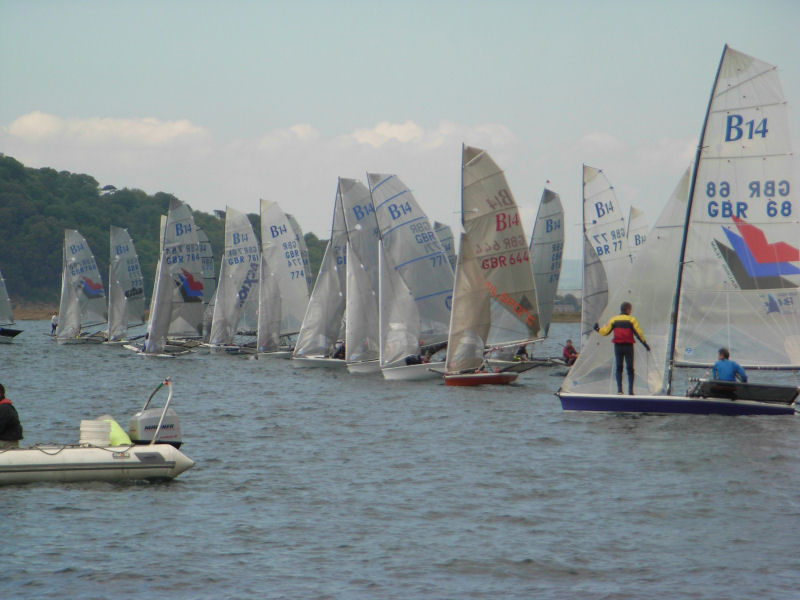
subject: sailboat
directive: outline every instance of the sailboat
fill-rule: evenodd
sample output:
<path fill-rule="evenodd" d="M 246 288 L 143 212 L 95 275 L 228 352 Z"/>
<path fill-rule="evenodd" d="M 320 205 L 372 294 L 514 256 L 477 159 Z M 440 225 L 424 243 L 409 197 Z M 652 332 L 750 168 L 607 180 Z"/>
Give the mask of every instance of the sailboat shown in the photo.
<path fill-rule="evenodd" d="M 345 320 L 345 361 L 349 373 L 380 373 L 379 352 L 378 277 L 378 254 L 379 228 L 368 188 L 359 181 L 352 179 L 340 179 L 343 212 L 347 232 L 346 297 Z"/>
<path fill-rule="evenodd" d="M 461 239 L 455 278 L 449 338 L 444 378 L 446 385 L 476 385 L 482 383 L 508 383 L 517 378 L 522 365 L 512 365 L 497 374 L 485 370 L 484 351 L 487 345 L 497 348 L 513 348 L 538 339 L 540 323 L 536 293 L 528 246 L 517 207 L 503 172 L 485 150 L 464 145 L 462 152 L 462 220 L 465 231 Z"/>
<path fill-rule="evenodd" d="M 346 282 L 346 260 L 347 233 L 342 206 L 342 188 L 340 179 L 337 186 L 332 223 L 331 236 L 326 248 L 292 356 L 294 367 L 344 367 L 344 321 Z"/>
<path fill-rule="evenodd" d="M 13 313 L 9 296 L 7 290 L 5 280 L 0 271 L 0 343 L 11 343 L 16 336 L 20 334 L 23 330 L 7 327 L 5 325 L 14 325 Z"/>
<path fill-rule="evenodd" d="M 427 217 L 410 190 L 396 174 L 367 173 L 372 203 L 380 232 L 379 279 L 380 362 L 383 377 L 388 380 L 418 380 L 440 378 L 441 374 L 430 369 L 442 370 L 444 364 L 441 358 L 437 359 L 447 343 L 453 282 L 453 274 L 448 258 Z"/>
<path fill-rule="evenodd" d="M 637 344 L 635 389 L 648 391 L 627 396 L 612 394 L 612 354 L 608 341 L 602 345 L 597 335 L 592 335 L 558 391 L 564 410 L 710 414 L 794 414 L 798 387 L 708 380 L 690 381 L 685 394 L 675 392 L 675 370 L 682 367 L 708 368 L 713 364 L 719 347 L 727 347 L 745 369 L 792 370 L 800 369 L 800 280 L 798 231 L 789 194 L 794 170 L 787 123 L 788 111 L 775 66 L 725 46 L 706 113 L 691 179 L 687 171 L 649 236 L 624 286 L 615 293 L 602 317 L 610 317 L 617 302 L 630 299 L 653 352 L 647 353 Z"/>
<path fill-rule="evenodd" d="M 145 301 L 144 296 L 144 282 L 136 249 L 127 229 L 110 226 L 110 252 L 108 308 L 108 343 L 120 343 L 127 338 L 128 328 L 144 324 Z"/>
<path fill-rule="evenodd" d="M 625 220 L 614 190 L 602 170 L 583 164 L 583 197 L 584 257 L 583 290 L 581 306 L 581 346 L 593 331 L 593 326 L 607 306 L 609 290 L 616 290 L 627 276 L 631 260 L 628 248 Z"/>
<path fill-rule="evenodd" d="M 530 242 L 530 251 L 541 326 L 544 336 L 548 336 L 561 269 L 564 238 L 563 217 L 563 208 L 558 194 L 548 189 L 544 188 Z"/>
<path fill-rule="evenodd" d="M 88 335 L 83 328 L 104 325 L 107 321 L 107 309 L 103 284 L 95 259 L 84 237 L 76 230 L 66 229 L 65 234 L 63 252 L 62 284 L 58 324 L 56 331 L 56 338 L 59 344 L 102 343 L 105 338 L 99 331 Z"/>
<path fill-rule="evenodd" d="M 225 229 L 225 247 L 221 265 L 213 314 L 209 344 L 212 350 L 239 353 L 246 350 L 243 344 L 235 344 L 235 338 L 243 320 L 247 303 L 258 296 L 261 258 L 258 241 L 248 218 L 245 214 L 227 206 Z"/>
<path fill-rule="evenodd" d="M 203 289 L 201 263 L 198 240 L 190 208 L 176 198 L 171 198 L 167 217 L 162 219 L 160 249 L 145 341 L 141 348 L 130 345 L 123 346 L 150 356 L 172 356 L 190 351 L 190 346 L 180 340 L 169 339 L 172 332 L 178 332 L 182 335 L 197 337 L 201 333 L 203 309 Z"/>
<path fill-rule="evenodd" d="M 307 269 L 308 253 L 298 226 L 283 211 L 277 202 L 262 199 L 260 203 L 262 259 L 259 299 L 259 317 L 257 337 L 258 353 L 289 359 L 294 341 L 300 329 L 309 301 Z"/>

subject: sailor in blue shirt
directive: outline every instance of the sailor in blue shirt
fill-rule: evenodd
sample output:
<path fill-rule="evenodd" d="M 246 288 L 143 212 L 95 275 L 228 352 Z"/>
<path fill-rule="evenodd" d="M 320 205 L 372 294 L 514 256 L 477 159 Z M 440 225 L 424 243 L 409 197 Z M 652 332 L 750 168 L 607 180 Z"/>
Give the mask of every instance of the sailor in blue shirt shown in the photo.
<path fill-rule="evenodd" d="M 735 381 L 738 375 L 742 382 L 747 382 L 747 377 L 745 371 L 739 364 L 734 361 L 729 360 L 730 354 L 727 348 L 719 348 L 719 360 L 713 365 L 713 380 L 730 381 Z"/>

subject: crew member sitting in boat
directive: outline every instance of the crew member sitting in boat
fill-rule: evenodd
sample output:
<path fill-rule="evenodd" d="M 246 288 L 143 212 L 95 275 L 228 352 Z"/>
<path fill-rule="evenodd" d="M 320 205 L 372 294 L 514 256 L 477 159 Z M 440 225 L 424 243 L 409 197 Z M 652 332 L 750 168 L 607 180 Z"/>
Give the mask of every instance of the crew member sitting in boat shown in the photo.
<path fill-rule="evenodd" d="M 339 359 L 344 360 L 346 356 L 345 343 L 340 341 L 336 344 L 332 358 L 335 359 Z"/>
<path fill-rule="evenodd" d="M 5 397 L 5 387 L 0 383 L 0 449 L 19 448 L 19 442 L 23 437 L 23 431 L 17 411 L 9 399 Z"/>
<path fill-rule="evenodd" d="M 738 377 L 742 382 L 747 382 L 747 376 L 744 370 L 739 364 L 734 361 L 730 360 L 730 354 L 728 348 L 719 348 L 718 355 L 719 360 L 713 365 L 712 376 L 714 380 L 735 382 Z"/>
<path fill-rule="evenodd" d="M 520 345 L 515 354 L 514 359 L 516 361 L 526 361 L 530 358 L 527 352 L 527 345 L 525 344 Z"/>
<path fill-rule="evenodd" d="M 568 339 L 565 346 L 563 348 L 562 357 L 567 366 L 573 365 L 577 358 L 579 354 L 575 348 L 571 339 Z"/>

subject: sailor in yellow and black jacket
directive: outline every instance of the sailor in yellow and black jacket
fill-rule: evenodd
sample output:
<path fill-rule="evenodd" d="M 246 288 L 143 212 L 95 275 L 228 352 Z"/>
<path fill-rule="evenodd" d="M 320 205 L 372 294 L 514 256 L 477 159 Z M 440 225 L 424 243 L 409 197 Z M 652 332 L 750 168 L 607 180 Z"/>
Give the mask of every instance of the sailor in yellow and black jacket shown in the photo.
<path fill-rule="evenodd" d="M 593 328 L 605 337 L 613 331 L 612 341 L 614 345 L 616 362 L 616 378 L 618 394 L 623 394 L 622 379 L 623 361 L 627 367 L 628 385 L 628 393 L 633 396 L 634 370 L 634 336 L 642 343 L 649 353 L 650 348 L 640 327 L 636 318 L 631 315 L 632 305 L 628 302 L 623 302 L 620 308 L 621 314 L 614 316 L 601 329 L 596 322 Z"/>

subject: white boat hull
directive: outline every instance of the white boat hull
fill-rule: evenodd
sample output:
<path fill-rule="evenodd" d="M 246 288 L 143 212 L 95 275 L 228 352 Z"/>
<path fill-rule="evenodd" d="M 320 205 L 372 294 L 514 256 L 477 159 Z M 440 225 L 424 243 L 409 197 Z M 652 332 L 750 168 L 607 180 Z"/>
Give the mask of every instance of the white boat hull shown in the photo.
<path fill-rule="evenodd" d="M 442 372 L 445 367 L 445 362 L 438 362 L 426 363 L 407 365 L 402 365 L 391 367 L 383 367 L 382 372 L 384 379 L 392 381 L 412 381 L 433 380 L 442 378 Z M 440 372 L 431 371 L 437 368 Z"/>
<path fill-rule="evenodd" d="M 168 443 L 136 446 L 101 447 L 84 445 L 50 446 L 36 446 L 29 448 L 0 450 L 0 485 L 48 481 L 64 482 L 95 481 L 170 480 L 194 466 L 194 462 Z"/>
<path fill-rule="evenodd" d="M 280 351 L 268 352 L 258 352 L 258 359 L 265 358 L 286 359 L 290 359 L 292 356 L 292 352 L 288 350 L 284 351 L 278 350 Z"/>
<path fill-rule="evenodd" d="M 347 369 L 350 374 L 364 374 L 379 373 L 381 370 L 380 364 L 378 360 L 370 360 L 351 363 L 347 363 Z"/>
<path fill-rule="evenodd" d="M 292 365 L 297 368 L 333 368 L 337 369 L 345 367 L 345 361 L 342 359 L 335 359 L 323 357 L 292 357 Z"/>

